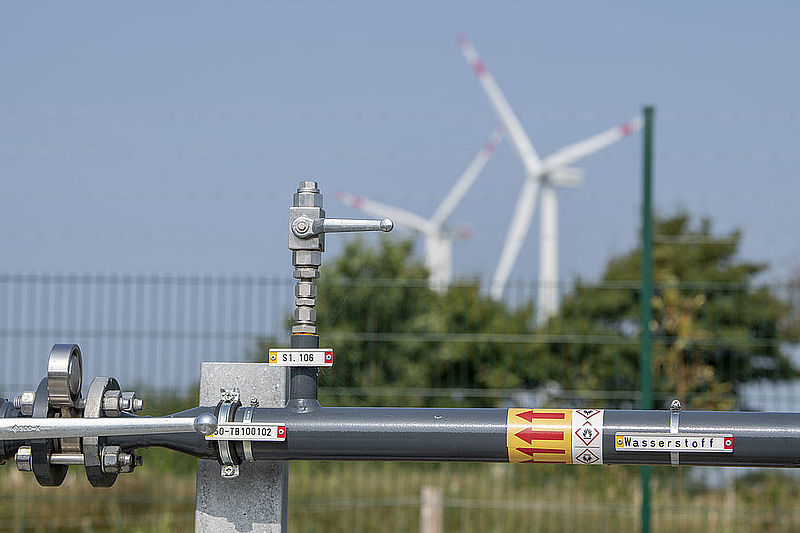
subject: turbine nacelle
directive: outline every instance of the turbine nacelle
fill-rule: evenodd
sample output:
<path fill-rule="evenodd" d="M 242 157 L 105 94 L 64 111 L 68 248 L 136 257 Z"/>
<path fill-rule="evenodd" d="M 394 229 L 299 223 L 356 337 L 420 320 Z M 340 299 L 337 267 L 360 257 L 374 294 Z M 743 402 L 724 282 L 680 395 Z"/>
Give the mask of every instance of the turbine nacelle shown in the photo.
<path fill-rule="evenodd" d="M 542 181 L 555 187 L 568 188 L 576 188 L 584 184 L 585 173 L 582 169 L 571 167 L 566 167 L 547 172 L 541 177 Z"/>

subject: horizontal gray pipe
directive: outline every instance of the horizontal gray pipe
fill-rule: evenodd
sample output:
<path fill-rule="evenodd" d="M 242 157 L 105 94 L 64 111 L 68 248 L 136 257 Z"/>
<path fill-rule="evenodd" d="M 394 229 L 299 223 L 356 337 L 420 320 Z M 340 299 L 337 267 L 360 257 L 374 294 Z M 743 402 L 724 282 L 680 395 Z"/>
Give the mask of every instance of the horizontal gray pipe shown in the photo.
<path fill-rule="evenodd" d="M 293 409 L 257 408 L 253 416 L 253 422 L 285 424 L 287 439 L 283 442 L 252 442 L 255 460 L 374 460 L 508 462 L 507 435 L 507 409 L 323 408 L 301 413 Z M 735 450 L 731 453 L 679 453 L 681 465 L 800 467 L 800 414 L 788 413 L 724 412 L 682 411 L 680 415 L 679 433 L 733 434 Z M 614 447 L 615 432 L 642 433 L 669 433 L 670 412 L 661 411 L 605 410 L 603 422 L 603 463 L 608 464 L 639 464 L 670 465 L 669 452 L 616 452 Z M 145 435 L 108 438 L 109 444 L 117 444 L 127 450 L 147 446 L 162 446 L 203 458 L 216 458 L 216 445 L 197 434 Z M 215 407 L 199 407 L 172 416 L 186 417 L 214 411 Z M 234 441 L 233 448 L 240 459 L 244 457 L 241 443 Z M 240 422 L 244 412 L 240 408 L 235 419 Z"/>

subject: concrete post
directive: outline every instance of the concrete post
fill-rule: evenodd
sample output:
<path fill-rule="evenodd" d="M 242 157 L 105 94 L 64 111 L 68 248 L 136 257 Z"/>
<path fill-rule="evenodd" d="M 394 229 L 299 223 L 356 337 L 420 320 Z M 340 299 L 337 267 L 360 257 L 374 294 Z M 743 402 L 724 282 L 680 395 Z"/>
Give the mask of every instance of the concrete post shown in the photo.
<path fill-rule="evenodd" d="M 278 533 L 286 530 L 288 497 L 288 463 L 284 461 L 249 463 L 241 464 L 239 477 L 227 479 L 221 477 L 219 463 L 209 460 L 198 460 L 196 495 L 195 532 L 263 532 Z M 199 406 L 214 406 L 220 399 L 220 389 L 239 388 L 242 404 L 247 406 L 253 397 L 257 398 L 261 407 L 284 407 L 288 400 L 288 368 L 272 367 L 264 363 L 202 363 Z"/>
<path fill-rule="evenodd" d="M 441 533 L 444 531 L 443 508 L 443 493 L 440 487 L 423 486 L 421 491 L 420 522 L 419 533 Z"/>

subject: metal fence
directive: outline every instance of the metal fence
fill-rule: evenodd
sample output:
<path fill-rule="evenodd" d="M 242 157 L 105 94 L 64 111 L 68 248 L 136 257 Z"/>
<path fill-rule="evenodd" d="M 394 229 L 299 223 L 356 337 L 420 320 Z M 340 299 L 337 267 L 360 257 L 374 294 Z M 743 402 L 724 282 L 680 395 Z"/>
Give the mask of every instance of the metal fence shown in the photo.
<path fill-rule="evenodd" d="M 337 349 L 337 365 L 322 377 L 321 402 L 360 405 L 454 405 L 618 407 L 635 405 L 639 392 L 625 378 L 639 349 L 636 321 L 622 318 L 612 324 L 597 308 L 601 299 L 635 299 L 637 284 L 604 284 L 583 295 L 575 286 L 562 286 L 563 313 L 540 328 L 532 319 L 519 321 L 516 329 L 488 323 L 477 328 L 444 308 L 455 305 L 492 305 L 478 293 L 477 299 L 432 296 L 424 284 L 387 280 L 361 283 L 327 282 L 320 289 L 337 294 L 343 302 L 330 302 L 328 326 L 348 312 L 352 320 L 348 327 L 323 331 L 324 341 Z M 84 376 L 112 375 L 126 388 L 140 391 L 156 415 L 192 403 L 202 361 L 250 361 L 262 358 L 265 344 L 287 345 L 287 320 L 293 303 L 292 280 L 236 276 L 24 275 L 0 275 L 0 395 L 7 396 L 33 388 L 45 373 L 46 358 L 52 343 L 77 342 L 85 354 Z M 290 471 L 290 530 L 295 531 L 382 531 L 416 529 L 428 487 L 440 492 L 445 530 L 474 531 L 547 530 L 634 530 L 639 520 L 639 478 L 636 468 L 572 467 L 549 465 L 326 463 L 294 462 Z M 781 371 L 774 355 L 779 352 L 795 363 L 793 324 L 796 295 L 791 285 L 762 286 L 780 305 L 739 306 L 744 287 L 721 284 L 658 285 L 654 365 L 661 369 L 656 398 L 663 404 L 676 394 L 699 406 L 794 411 L 800 407 L 798 380 L 775 380 Z M 0 529 L 192 529 L 194 492 L 193 460 L 172 452 L 147 450 L 144 466 L 109 490 L 91 489 L 76 470 L 61 489 L 42 489 L 7 465 L 0 469 Z M 653 526 L 655 531 L 748 530 L 782 531 L 800 528 L 797 478 L 783 471 L 695 468 L 656 468 L 653 477 Z M 405 320 L 386 303 L 401 293 L 410 315 L 421 300 L 428 299 L 427 315 L 416 322 Z M 522 312 L 537 293 L 535 285 L 517 284 L 508 312 Z M 584 381 L 598 374 L 593 359 L 610 369 L 600 388 Z M 525 379 L 493 373 L 492 368 L 512 368 L 525 366 Z M 359 304 L 356 312 L 347 309 L 347 299 Z M 465 283 L 454 290 L 478 291 Z M 694 308 L 711 300 L 720 305 Z"/>

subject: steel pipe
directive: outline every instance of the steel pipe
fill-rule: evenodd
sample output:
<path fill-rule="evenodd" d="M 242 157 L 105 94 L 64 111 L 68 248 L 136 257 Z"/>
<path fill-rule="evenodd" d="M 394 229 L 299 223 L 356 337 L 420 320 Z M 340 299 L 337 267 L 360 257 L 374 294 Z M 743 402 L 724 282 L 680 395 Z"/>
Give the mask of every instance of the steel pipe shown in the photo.
<path fill-rule="evenodd" d="M 279 409 L 255 408 L 252 414 L 252 424 L 284 424 L 286 437 L 282 442 L 251 441 L 252 456 L 257 460 L 347 460 L 571 463 L 578 464 L 671 464 L 671 451 L 617 450 L 616 439 L 621 435 L 673 436 L 689 442 L 693 436 L 719 438 L 730 435 L 730 450 L 676 453 L 679 465 L 790 467 L 800 466 L 800 413 L 716 412 L 685 411 L 680 413 L 678 431 L 671 434 L 670 411 L 602 410 L 576 410 L 361 408 L 321 408 L 304 412 L 288 407 Z M 128 449 L 151 445 L 163 446 L 203 458 L 216 458 L 216 445 L 197 434 L 145 435 L 109 438 L 109 443 Z M 240 463 L 245 460 L 242 441 L 233 440 L 231 448 Z M 192 415 L 213 411 L 214 407 L 201 407 L 191 410 Z M 240 409 L 234 415 L 234 422 L 243 422 L 244 410 Z M 597 418 L 588 427 L 582 413 Z"/>

